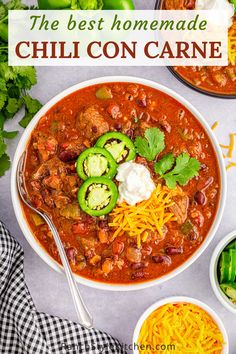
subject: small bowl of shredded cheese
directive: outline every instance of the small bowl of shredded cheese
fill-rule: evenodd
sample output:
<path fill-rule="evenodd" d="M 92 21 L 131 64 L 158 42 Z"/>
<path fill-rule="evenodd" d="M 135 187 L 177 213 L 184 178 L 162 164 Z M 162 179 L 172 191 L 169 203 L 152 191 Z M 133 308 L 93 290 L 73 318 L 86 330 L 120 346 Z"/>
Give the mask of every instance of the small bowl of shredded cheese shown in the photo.
<path fill-rule="evenodd" d="M 133 342 L 133 350 L 134 354 L 157 354 L 161 353 L 170 354 L 176 353 L 181 354 L 191 354 L 195 353 L 208 354 L 229 354 L 228 341 L 228 337 L 226 331 L 222 322 L 218 315 L 206 304 L 196 299 L 192 298 L 179 296 L 180 297 L 172 297 L 161 300 L 154 304 L 145 311 L 139 320 L 134 331 Z"/>

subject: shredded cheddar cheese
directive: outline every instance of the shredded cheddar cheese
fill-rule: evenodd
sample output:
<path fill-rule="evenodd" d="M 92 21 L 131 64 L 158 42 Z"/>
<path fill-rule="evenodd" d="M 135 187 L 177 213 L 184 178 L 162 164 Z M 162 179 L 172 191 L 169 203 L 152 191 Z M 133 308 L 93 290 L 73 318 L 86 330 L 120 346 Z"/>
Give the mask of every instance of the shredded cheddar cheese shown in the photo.
<path fill-rule="evenodd" d="M 136 238 L 138 247 L 140 247 L 142 242 L 146 241 L 150 233 L 154 232 L 159 235 L 159 239 L 163 239 L 163 228 L 166 223 L 177 220 L 175 216 L 169 209 L 174 203 L 172 199 L 174 196 L 183 194 L 182 189 L 178 188 L 170 190 L 165 186 L 158 184 L 156 188 L 149 199 L 136 204 L 137 205 L 132 206 L 125 203 L 119 204 L 114 208 L 111 214 L 112 222 L 108 225 L 116 229 L 113 235 L 112 240 L 121 235 L 126 234 L 130 237 Z"/>
<path fill-rule="evenodd" d="M 232 65 L 236 65 L 236 21 L 234 21 L 232 26 L 231 27 L 229 31 L 228 38 L 228 42 L 229 52 L 228 50 L 229 56 L 229 61 Z"/>
<path fill-rule="evenodd" d="M 233 167 L 236 167 L 236 162 L 231 162 L 227 165 L 226 169 L 228 170 Z"/>
<path fill-rule="evenodd" d="M 219 144 L 222 149 L 226 149 L 228 150 L 228 154 L 227 155 L 223 154 L 223 157 L 226 159 L 231 159 L 233 158 L 233 154 L 235 149 L 235 141 L 236 133 L 230 133 L 229 138 L 230 136 L 230 140 L 229 145 Z M 226 170 L 228 170 L 233 167 L 236 167 L 236 163 L 230 161 L 228 165 L 226 166 Z M 218 121 L 217 121 L 211 126 L 212 130 L 214 130 L 218 125 Z"/>
<path fill-rule="evenodd" d="M 218 127 L 219 123 L 217 120 L 212 126 L 211 128 L 213 131 Z"/>
<path fill-rule="evenodd" d="M 190 354 L 194 353 L 211 354 L 221 354 L 223 350 L 224 341 L 222 333 L 213 319 L 206 311 L 195 305 L 190 303 L 179 303 L 175 304 L 166 304 L 154 311 L 144 322 L 141 328 L 138 340 L 139 350 L 139 354 L 160 354 L 164 352 L 161 350 L 160 345 L 164 344 L 166 347 L 165 354 L 173 354 L 173 352 L 180 354 Z"/>
<path fill-rule="evenodd" d="M 231 158 L 233 157 L 233 153 L 235 146 L 235 136 L 236 134 L 231 133 L 230 136 L 230 141 L 229 150 L 228 157 Z"/>

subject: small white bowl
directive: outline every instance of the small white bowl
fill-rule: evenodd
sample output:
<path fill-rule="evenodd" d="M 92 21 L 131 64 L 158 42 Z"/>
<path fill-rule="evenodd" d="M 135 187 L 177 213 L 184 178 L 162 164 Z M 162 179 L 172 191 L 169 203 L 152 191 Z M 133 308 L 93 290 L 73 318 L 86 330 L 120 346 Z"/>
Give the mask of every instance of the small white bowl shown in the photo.
<path fill-rule="evenodd" d="M 181 296 L 173 296 L 175 297 L 171 297 L 160 300 L 149 307 L 142 315 L 138 321 L 134 331 L 133 340 L 133 347 L 134 345 L 133 353 L 135 354 L 139 354 L 139 352 L 138 348 L 135 348 L 135 343 L 139 342 L 138 341 L 140 331 L 142 326 L 144 322 L 151 314 L 154 311 L 158 308 L 162 306 L 167 304 L 186 303 L 190 303 L 198 306 L 207 312 L 212 318 L 218 326 L 223 336 L 224 340 L 224 345 L 223 352 L 220 354 L 228 354 L 229 352 L 229 341 L 228 336 L 223 323 L 219 316 L 216 313 L 216 312 L 207 305 L 199 300 L 194 298 Z M 170 344 L 168 343 L 163 343 L 166 344 Z"/>
<path fill-rule="evenodd" d="M 212 288 L 216 296 L 223 306 L 230 311 L 235 314 L 236 314 L 236 307 L 224 293 L 221 289 L 219 283 L 217 273 L 217 268 L 220 256 L 222 252 L 229 243 L 235 239 L 236 239 L 236 230 L 230 233 L 222 239 L 216 247 L 212 255 L 210 263 L 210 279 Z"/>
<path fill-rule="evenodd" d="M 88 279 L 75 274 L 75 278 L 78 283 L 102 290 L 123 291 L 137 290 L 146 288 L 157 285 L 174 277 L 189 267 L 203 252 L 212 240 L 219 226 L 223 214 L 226 198 L 227 182 L 225 166 L 222 153 L 219 145 L 210 127 L 203 117 L 194 107 L 194 106 L 177 93 L 172 90 L 153 81 L 140 78 L 125 76 L 114 76 L 110 77 L 102 77 L 86 81 L 75 85 L 62 92 L 53 98 L 46 104 L 42 108 L 35 116 L 25 130 L 18 144 L 12 165 L 11 182 L 11 197 L 16 217 L 23 233 L 30 244 L 35 251 L 49 266 L 61 273 L 62 268 L 46 251 L 34 236 L 28 224 L 21 206 L 20 200 L 17 189 L 16 178 L 17 164 L 22 154 L 26 148 L 32 132 L 43 115 L 63 98 L 79 90 L 92 85 L 116 82 L 128 82 L 142 84 L 158 90 L 165 93 L 185 106 L 201 124 L 207 133 L 210 139 L 215 151 L 219 165 L 220 175 L 220 183 L 221 187 L 218 207 L 214 221 L 204 241 L 194 254 L 180 266 L 169 273 L 159 278 L 140 283 L 130 284 L 117 284 L 100 282 Z"/>

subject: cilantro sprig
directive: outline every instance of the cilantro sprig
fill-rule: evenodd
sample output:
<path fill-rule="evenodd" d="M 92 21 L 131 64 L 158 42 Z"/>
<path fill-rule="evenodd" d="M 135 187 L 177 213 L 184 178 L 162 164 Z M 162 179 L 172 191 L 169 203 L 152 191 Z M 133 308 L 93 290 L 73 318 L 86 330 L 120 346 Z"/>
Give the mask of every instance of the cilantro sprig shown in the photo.
<path fill-rule="evenodd" d="M 183 153 L 176 158 L 174 156 L 171 152 L 170 154 L 165 155 L 162 159 L 155 163 L 154 168 L 155 172 L 165 179 L 167 187 L 171 189 L 175 189 L 178 182 L 182 186 L 186 185 L 191 179 L 197 176 L 200 169 L 200 162 L 196 159 L 191 157 L 187 153 Z"/>
<path fill-rule="evenodd" d="M 19 66 L 12 67 L 8 66 L 8 10 L 22 10 L 28 8 L 19 0 L 11 0 L 5 4 L 0 0 L 0 177 L 4 175 L 5 171 L 10 168 L 10 159 L 7 153 L 7 139 L 12 139 L 17 135 L 18 131 L 8 132 L 4 130 L 4 126 L 7 120 L 13 118 L 17 112 L 24 108 L 25 112 L 24 116 L 19 123 L 23 127 L 25 128 L 35 114 L 41 107 L 40 102 L 29 95 L 27 91 L 31 89 L 31 87 L 37 83 L 36 71 L 34 67 L 17 67 Z"/>
<path fill-rule="evenodd" d="M 165 146 L 165 140 L 164 142 L 165 137 L 163 132 L 158 128 L 150 128 L 145 130 L 144 137 L 137 136 L 134 143 L 138 154 L 141 156 L 145 158 L 149 161 L 153 161 L 158 154 L 162 151 L 164 150 Z"/>

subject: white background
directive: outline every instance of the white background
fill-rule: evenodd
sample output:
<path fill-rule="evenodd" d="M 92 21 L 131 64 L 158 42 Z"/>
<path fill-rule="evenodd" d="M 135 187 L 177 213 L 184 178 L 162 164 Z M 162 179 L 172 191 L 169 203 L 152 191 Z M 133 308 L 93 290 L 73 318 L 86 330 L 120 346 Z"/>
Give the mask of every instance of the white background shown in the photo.
<path fill-rule="evenodd" d="M 159 299 L 167 296 L 182 295 L 195 297 L 207 303 L 219 314 L 223 321 L 230 339 L 230 354 L 236 354 L 236 316 L 227 311 L 217 300 L 211 288 L 209 280 L 209 262 L 213 250 L 221 238 L 236 228 L 235 204 L 236 200 L 236 168 L 228 171 L 228 194 L 226 207 L 221 225 L 213 241 L 201 257 L 188 269 L 173 279 L 162 285 L 145 290 L 127 293 L 115 293 L 96 290 L 81 286 L 81 292 L 94 318 L 95 326 L 110 333 L 121 341 L 127 343 L 131 343 L 133 332 L 136 322 L 144 310 Z M 221 143 L 228 144 L 228 132 L 236 132 L 236 100 L 227 100 L 212 98 L 198 93 L 178 82 L 165 67 L 118 67 L 114 68 L 94 67 L 87 68 L 83 67 L 51 68 L 43 67 L 38 69 L 38 84 L 32 89 L 32 94 L 44 103 L 63 90 L 72 85 L 85 80 L 106 75 L 126 75 L 137 76 L 152 80 L 165 85 L 179 93 L 192 103 L 203 115 L 210 125 L 217 120 L 221 123 L 217 129 L 216 133 Z M 18 225 L 14 214 L 10 196 L 10 172 L 8 171 L 4 178 L 0 178 L 0 218 L 24 248 L 25 258 L 25 273 L 28 286 L 38 310 L 76 321 L 76 316 L 71 298 L 65 278 L 47 266 L 31 248 L 25 239 Z M 138 1 L 138 7 L 151 9 L 154 5 L 154 0 Z M 12 158 L 21 134 L 14 140 L 9 142 L 9 151 Z M 9 130 L 18 129 L 17 119 L 15 117 L 9 124 Z"/>

